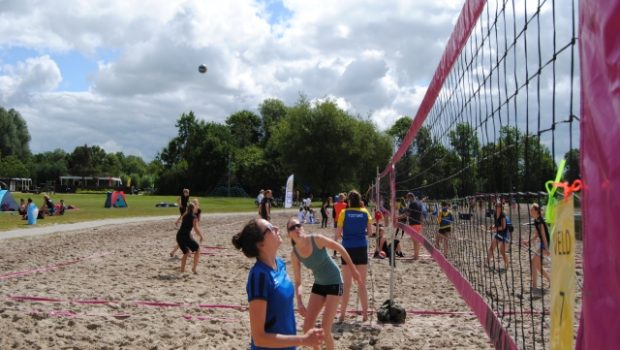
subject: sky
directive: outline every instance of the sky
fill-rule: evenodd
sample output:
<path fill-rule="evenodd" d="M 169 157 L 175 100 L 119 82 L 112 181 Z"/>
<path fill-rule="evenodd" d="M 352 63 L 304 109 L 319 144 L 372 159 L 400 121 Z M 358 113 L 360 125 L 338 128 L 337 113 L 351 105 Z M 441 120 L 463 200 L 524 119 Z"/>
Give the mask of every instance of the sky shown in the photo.
<path fill-rule="evenodd" d="M 257 112 L 259 104 L 267 98 L 278 98 L 288 105 L 294 104 L 302 94 L 312 101 L 331 99 L 348 112 L 371 120 L 383 131 L 402 115 L 414 116 L 435 70 L 464 2 L 460 0 L 441 0 L 365 1 L 239 0 L 221 1 L 199 0 L 134 1 L 126 0 L 61 0 L 49 1 L 27 0 L 0 0 L 0 106 L 18 110 L 26 121 L 32 138 L 30 145 L 32 152 L 39 153 L 59 148 L 69 152 L 79 145 L 99 145 L 108 152 L 121 152 L 152 160 L 177 133 L 175 122 L 181 114 L 193 111 L 200 120 L 222 122 L 232 113 L 245 109 Z M 197 69 L 200 64 L 208 65 L 208 73 L 200 74 Z"/>

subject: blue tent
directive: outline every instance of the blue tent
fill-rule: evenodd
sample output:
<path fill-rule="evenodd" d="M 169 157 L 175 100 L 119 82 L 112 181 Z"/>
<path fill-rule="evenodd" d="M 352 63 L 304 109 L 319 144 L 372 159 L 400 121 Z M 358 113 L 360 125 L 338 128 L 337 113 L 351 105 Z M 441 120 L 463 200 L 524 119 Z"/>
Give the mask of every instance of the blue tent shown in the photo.
<path fill-rule="evenodd" d="M 13 197 L 11 193 L 7 190 L 0 190 L 0 211 L 14 211 L 18 210 L 19 206 L 18 204 Z"/>

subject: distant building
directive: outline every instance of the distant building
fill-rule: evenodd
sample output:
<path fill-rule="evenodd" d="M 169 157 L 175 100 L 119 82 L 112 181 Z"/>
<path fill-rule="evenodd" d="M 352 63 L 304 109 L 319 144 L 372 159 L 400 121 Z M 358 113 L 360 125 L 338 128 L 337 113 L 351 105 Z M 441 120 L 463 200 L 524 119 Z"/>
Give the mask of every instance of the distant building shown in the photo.
<path fill-rule="evenodd" d="M 23 192 L 27 192 L 31 190 L 32 184 L 32 178 L 0 178 L 0 182 L 4 183 L 9 191 L 14 192 L 19 191 Z"/>
<path fill-rule="evenodd" d="M 61 188 L 71 187 L 74 188 L 90 188 L 94 187 L 99 188 L 103 187 L 108 188 L 116 188 L 124 186 L 120 177 L 105 176 L 95 177 L 87 177 L 67 175 L 68 176 L 60 176 L 60 184 Z"/>

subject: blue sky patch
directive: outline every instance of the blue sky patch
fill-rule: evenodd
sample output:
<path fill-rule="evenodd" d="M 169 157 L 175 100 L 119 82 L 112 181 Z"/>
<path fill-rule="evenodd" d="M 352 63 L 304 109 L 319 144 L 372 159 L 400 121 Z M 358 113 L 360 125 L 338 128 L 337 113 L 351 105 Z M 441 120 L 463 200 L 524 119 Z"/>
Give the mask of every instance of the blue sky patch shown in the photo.
<path fill-rule="evenodd" d="M 267 11 L 268 16 L 268 21 L 271 25 L 278 24 L 284 22 L 288 20 L 293 16 L 293 12 L 288 9 L 281 0 L 259 0 L 259 3 L 264 4 Z"/>
<path fill-rule="evenodd" d="M 90 78 L 97 70 L 97 62 L 102 61 L 109 62 L 115 60 L 119 55 L 118 50 L 98 50 L 96 54 L 92 56 L 85 56 L 75 51 L 71 51 L 62 53 L 48 53 L 22 47 L 10 47 L 12 48 L 0 50 L 0 65 L 13 65 L 31 58 L 47 55 L 57 64 L 61 72 L 62 80 L 56 91 L 70 91 L 74 92 L 87 91 L 90 85 Z"/>

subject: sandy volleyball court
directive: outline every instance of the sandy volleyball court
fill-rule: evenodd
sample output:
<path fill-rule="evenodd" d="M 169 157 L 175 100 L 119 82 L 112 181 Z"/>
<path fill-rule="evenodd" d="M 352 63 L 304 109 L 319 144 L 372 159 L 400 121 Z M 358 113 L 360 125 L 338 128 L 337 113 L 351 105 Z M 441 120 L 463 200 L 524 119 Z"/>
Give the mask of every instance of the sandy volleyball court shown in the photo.
<path fill-rule="evenodd" d="M 245 287 L 248 270 L 254 262 L 232 248 L 231 238 L 253 215 L 228 215 L 204 216 L 201 225 L 206 238 L 197 275 L 179 273 L 180 260 L 169 256 L 176 232 L 172 220 L 165 220 L 98 227 L 37 237 L 19 238 L 0 241 L 0 349 L 248 349 L 250 337 Z M 397 301 L 409 311 L 406 323 L 398 326 L 377 324 L 374 316 L 371 323 L 362 323 L 361 316 L 351 315 L 344 324 L 333 326 L 338 349 L 475 349 L 492 348 L 481 326 L 438 267 L 424 252 L 420 262 L 399 261 L 395 281 Z M 388 261 L 371 259 L 371 275 L 368 282 L 370 303 L 375 310 L 388 296 Z M 282 230 L 284 242 L 279 251 L 289 261 L 290 243 Z M 307 225 L 307 231 L 333 236 L 333 230 L 320 230 L 317 225 Z M 283 228 L 287 214 L 275 213 L 273 222 Z M 309 293 L 312 280 L 308 270 L 304 270 L 304 290 Z M 420 315 L 414 312 L 453 311 L 453 314 Z M 356 309 L 354 288 L 350 306 Z M 406 239 L 405 251 L 411 250 L 411 241 Z M 304 320 L 297 314 L 298 330 Z"/>

